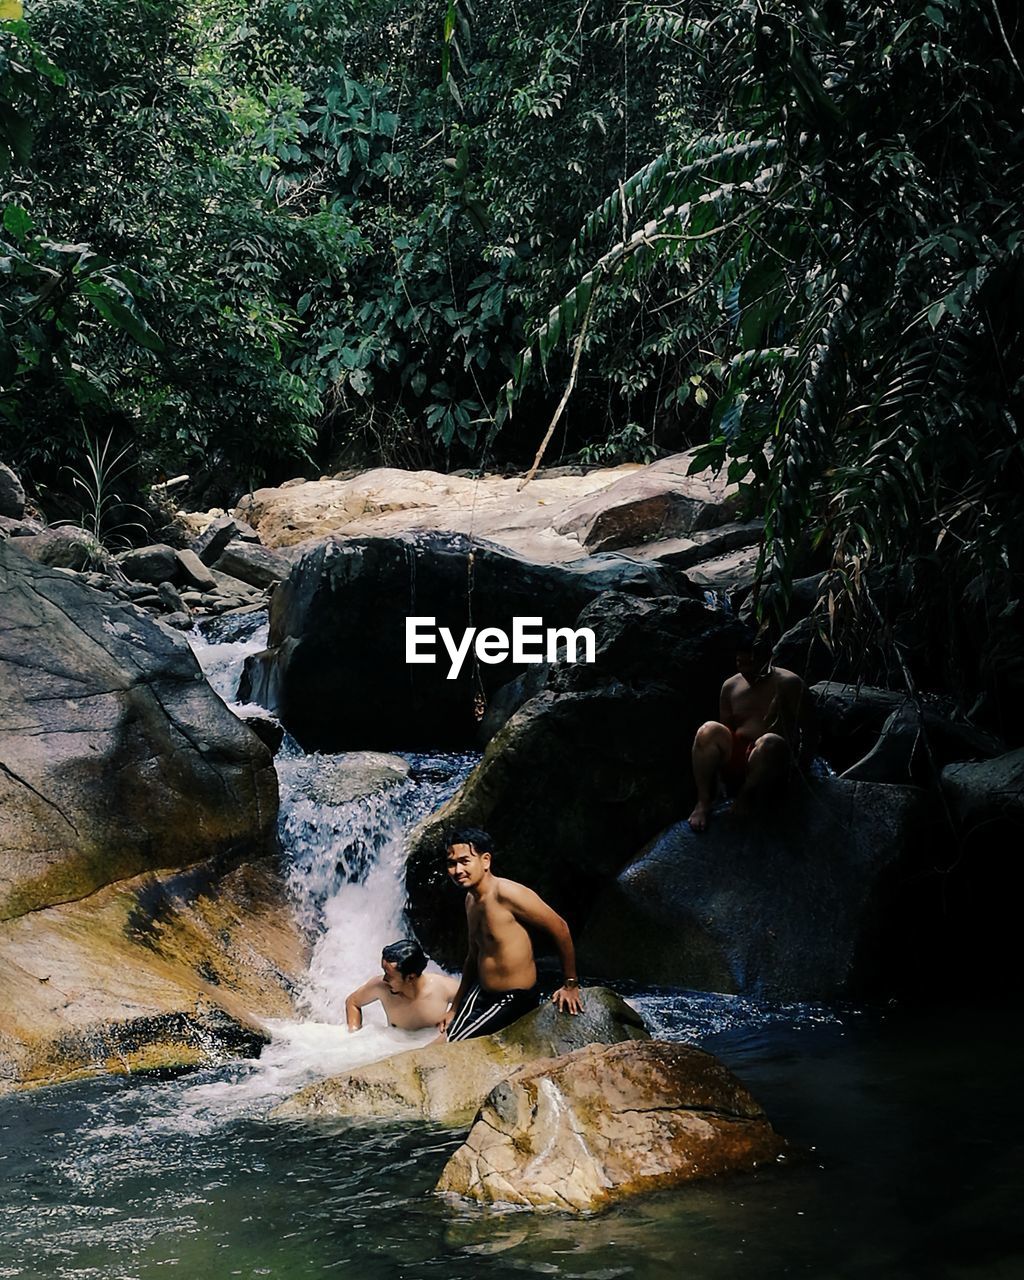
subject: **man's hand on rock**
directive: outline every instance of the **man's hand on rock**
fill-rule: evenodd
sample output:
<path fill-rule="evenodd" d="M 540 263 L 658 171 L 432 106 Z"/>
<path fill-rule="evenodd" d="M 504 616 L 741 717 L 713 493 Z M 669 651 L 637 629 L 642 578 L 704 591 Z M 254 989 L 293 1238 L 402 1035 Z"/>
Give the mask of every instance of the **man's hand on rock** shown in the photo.
<path fill-rule="evenodd" d="M 564 985 L 554 992 L 551 999 L 560 1012 L 576 1015 L 582 1012 L 584 1006 L 579 986 L 575 983 L 571 985 Z"/>

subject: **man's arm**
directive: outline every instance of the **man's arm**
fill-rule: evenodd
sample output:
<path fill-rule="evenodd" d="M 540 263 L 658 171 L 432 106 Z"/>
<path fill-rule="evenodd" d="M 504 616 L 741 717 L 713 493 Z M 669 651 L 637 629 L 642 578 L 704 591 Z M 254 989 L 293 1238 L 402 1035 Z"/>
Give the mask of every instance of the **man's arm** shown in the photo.
<path fill-rule="evenodd" d="M 515 882 L 504 881 L 502 894 L 504 901 L 520 923 L 541 929 L 551 937 L 559 954 L 563 976 L 563 984 L 551 997 L 560 1012 L 580 1013 L 583 1009 L 576 969 L 574 948 L 569 928 L 565 921 L 533 891 Z"/>
<path fill-rule="evenodd" d="M 363 1024 L 361 1009 L 365 1006 L 382 999 L 385 988 L 382 977 L 370 980 L 349 995 L 345 1002 L 345 1010 L 348 1029 L 351 1033 L 360 1030 Z"/>

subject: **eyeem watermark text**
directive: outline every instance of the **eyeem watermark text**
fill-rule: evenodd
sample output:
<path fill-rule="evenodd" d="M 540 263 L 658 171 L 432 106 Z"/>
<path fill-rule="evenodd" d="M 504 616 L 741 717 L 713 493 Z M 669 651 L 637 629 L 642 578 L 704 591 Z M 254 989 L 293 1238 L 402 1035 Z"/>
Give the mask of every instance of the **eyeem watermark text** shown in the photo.
<path fill-rule="evenodd" d="M 445 627 L 437 627 L 435 617 L 406 617 L 405 628 L 405 659 L 407 664 L 434 664 L 438 661 L 437 642 L 439 637 L 450 663 L 447 679 L 456 680 L 472 648 L 479 662 L 494 665 L 508 660 L 516 664 L 538 664 L 563 659 L 570 663 L 591 663 L 595 662 L 596 644 L 594 632 L 589 628 L 544 628 L 542 617 L 513 617 L 511 635 L 498 627 L 466 628 L 457 641 L 453 632 Z"/>

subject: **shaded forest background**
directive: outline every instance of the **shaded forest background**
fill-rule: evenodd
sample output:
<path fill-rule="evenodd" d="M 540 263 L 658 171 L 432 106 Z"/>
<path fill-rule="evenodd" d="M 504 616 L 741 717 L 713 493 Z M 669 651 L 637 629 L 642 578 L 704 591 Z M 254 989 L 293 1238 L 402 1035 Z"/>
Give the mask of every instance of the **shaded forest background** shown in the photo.
<path fill-rule="evenodd" d="M 19 469 L 43 510 L 58 509 L 85 451 L 125 454 L 139 484 L 187 471 L 195 504 L 224 503 L 257 484 L 358 465 L 525 468 L 571 386 L 545 460 L 642 461 L 691 445 L 742 484 L 750 513 L 766 516 L 763 608 L 783 614 L 793 578 L 811 567 L 832 571 L 821 612 L 833 642 L 859 654 L 876 644 L 902 680 L 951 690 L 963 708 L 994 724 L 1023 714 L 1024 449 L 1020 428 L 1024 338 L 1024 85 L 1015 12 L 1004 0 L 867 3 L 615 3 L 587 0 L 548 3 L 229 0 L 34 0 L 22 19 L 0 22 L 0 457 Z"/>

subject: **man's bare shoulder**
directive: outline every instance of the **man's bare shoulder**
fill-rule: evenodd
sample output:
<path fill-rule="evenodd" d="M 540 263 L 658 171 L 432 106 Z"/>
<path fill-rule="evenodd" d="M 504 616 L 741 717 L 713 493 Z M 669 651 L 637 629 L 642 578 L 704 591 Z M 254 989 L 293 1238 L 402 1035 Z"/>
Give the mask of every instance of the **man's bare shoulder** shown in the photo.
<path fill-rule="evenodd" d="M 787 689 L 800 690 L 804 688 L 804 681 L 799 675 L 787 669 L 779 667 L 772 667 L 773 674 L 777 679 L 779 686 Z"/>
<path fill-rule="evenodd" d="M 445 974 L 435 973 L 425 974 L 428 984 L 428 991 L 432 993 L 436 992 L 448 996 L 452 996 L 459 987 L 459 979 Z"/>
<path fill-rule="evenodd" d="M 521 901 L 525 898 L 533 895 L 533 891 L 521 883 L 502 877 L 495 877 L 495 891 L 499 900 L 506 903 L 512 903 Z"/>
<path fill-rule="evenodd" d="M 720 691 L 724 695 L 730 695 L 747 683 L 744 676 L 738 673 L 724 680 Z"/>

